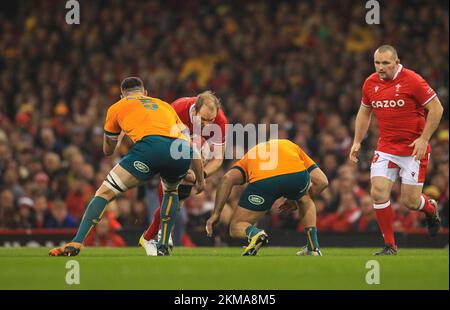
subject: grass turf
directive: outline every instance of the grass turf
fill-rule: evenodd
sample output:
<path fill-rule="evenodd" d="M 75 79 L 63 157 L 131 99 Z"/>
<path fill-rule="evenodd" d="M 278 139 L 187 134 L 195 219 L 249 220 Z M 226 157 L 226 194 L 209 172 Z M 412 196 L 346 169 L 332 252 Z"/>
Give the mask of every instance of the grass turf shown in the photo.
<path fill-rule="evenodd" d="M 0 248 L 0 289 L 171 289 L 175 290 L 186 289 L 198 290 L 207 289 L 237 289 L 244 290 L 273 289 L 277 290 L 292 289 L 433 289 L 449 289 L 449 252 L 445 249 L 401 249 L 397 257 L 375 257 L 370 254 L 377 249 L 361 248 L 328 248 L 323 251 L 324 257 L 295 257 L 296 248 L 282 248 L 268 247 L 261 250 L 257 257 L 240 257 L 241 248 L 176 248 L 172 257 L 146 257 L 142 248 L 84 248 L 78 257 L 47 257 L 48 248 Z M 366 285 L 366 262 L 376 259 L 380 265 L 380 285 Z M 80 264 L 80 285 L 66 285 L 66 262 L 74 259 Z"/>

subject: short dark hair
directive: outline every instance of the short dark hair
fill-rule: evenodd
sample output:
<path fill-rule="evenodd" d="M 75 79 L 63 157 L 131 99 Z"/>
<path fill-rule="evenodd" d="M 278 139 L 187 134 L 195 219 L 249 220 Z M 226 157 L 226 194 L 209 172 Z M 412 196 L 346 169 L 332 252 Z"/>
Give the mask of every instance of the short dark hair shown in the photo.
<path fill-rule="evenodd" d="M 388 51 L 392 53 L 395 59 L 398 59 L 398 54 L 396 50 L 393 46 L 389 45 L 386 44 L 379 47 L 378 48 L 376 51 L 380 52 L 378 53 L 383 53 Z"/>
<path fill-rule="evenodd" d="M 144 89 L 144 85 L 141 79 L 137 77 L 126 77 L 121 83 L 121 90 L 122 92 L 126 92 L 132 90 Z"/>

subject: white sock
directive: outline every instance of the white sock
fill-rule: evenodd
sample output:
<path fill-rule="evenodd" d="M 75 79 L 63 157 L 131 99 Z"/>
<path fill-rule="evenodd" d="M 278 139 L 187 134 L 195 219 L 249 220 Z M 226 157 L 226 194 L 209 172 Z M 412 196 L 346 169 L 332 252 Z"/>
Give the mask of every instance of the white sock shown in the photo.
<path fill-rule="evenodd" d="M 421 202 L 419 206 L 418 210 L 422 210 L 425 204 L 425 199 L 423 195 L 421 195 Z"/>
<path fill-rule="evenodd" d="M 376 209 L 383 209 L 389 207 L 390 203 L 391 204 L 390 200 L 385 203 L 381 204 L 373 204 L 375 210 Z"/>

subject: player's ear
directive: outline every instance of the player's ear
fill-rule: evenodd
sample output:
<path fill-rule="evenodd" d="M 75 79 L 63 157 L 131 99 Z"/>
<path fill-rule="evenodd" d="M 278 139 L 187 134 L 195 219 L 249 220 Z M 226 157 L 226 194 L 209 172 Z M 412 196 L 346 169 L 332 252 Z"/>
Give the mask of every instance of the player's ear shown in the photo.
<path fill-rule="evenodd" d="M 396 61 L 396 64 L 399 65 L 400 64 L 400 60 L 399 57 Z"/>
<path fill-rule="evenodd" d="M 148 94 L 147 90 L 145 88 L 144 90 L 144 96 L 147 96 Z"/>

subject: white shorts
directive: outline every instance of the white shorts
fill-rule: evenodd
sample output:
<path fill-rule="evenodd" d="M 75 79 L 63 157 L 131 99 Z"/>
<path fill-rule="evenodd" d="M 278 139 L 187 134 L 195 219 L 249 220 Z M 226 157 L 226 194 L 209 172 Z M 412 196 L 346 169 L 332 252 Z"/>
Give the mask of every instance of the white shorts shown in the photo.
<path fill-rule="evenodd" d="M 400 175 L 402 184 L 422 186 L 424 182 L 428 163 L 429 161 L 430 153 L 425 154 L 424 158 L 420 160 L 416 160 L 415 156 L 401 156 L 393 155 L 378 151 L 375 151 L 371 166 L 371 178 L 377 176 L 385 177 L 395 182 Z"/>

